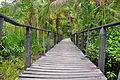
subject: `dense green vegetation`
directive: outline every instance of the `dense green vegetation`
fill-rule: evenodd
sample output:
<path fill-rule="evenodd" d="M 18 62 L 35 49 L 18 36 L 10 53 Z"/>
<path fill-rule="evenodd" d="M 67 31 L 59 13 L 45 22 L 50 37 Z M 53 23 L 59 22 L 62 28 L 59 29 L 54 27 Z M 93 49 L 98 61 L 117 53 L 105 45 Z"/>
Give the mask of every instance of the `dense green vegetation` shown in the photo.
<path fill-rule="evenodd" d="M 14 0 L 13 3 L 2 2 L 1 4 L 0 13 L 1 13 L 8 16 L 13 19 L 23 24 L 31 25 L 36 27 L 43 28 L 50 30 L 54 32 L 59 32 L 59 33 L 67 35 L 68 33 L 72 32 L 72 34 L 82 31 L 82 30 L 113 22 L 118 21 L 119 21 L 120 17 L 120 0 Z M 0 43 L 0 79 L 3 80 L 14 80 L 20 73 L 23 69 L 23 64 L 24 64 L 23 60 L 24 54 L 24 36 L 25 28 L 21 28 L 4 22 L 3 31 L 3 35 L 2 40 Z M 112 26 L 114 27 L 107 28 L 107 36 L 106 65 L 106 71 L 105 73 L 107 77 L 111 80 L 115 80 L 117 76 L 118 72 L 120 68 L 119 63 L 120 65 L 120 26 Z M 89 47 L 88 57 L 97 65 L 98 56 L 99 50 L 99 30 L 95 31 L 90 32 Z M 31 53 L 34 54 L 42 54 L 44 50 L 42 46 L 43 45 L 42 40 L 42 32 L 38 31 L 32 30 L 32 46 L 31 50 L 32 49 Z M 45 32 L 45 45 L 47 44 L 47 40 L 46 42 L 47 36 Z M 53 42 L 52 40 L 51 42 L 51 46 L 52 46 Z M 87 32 L 86 35 L 87 37 Z"/>

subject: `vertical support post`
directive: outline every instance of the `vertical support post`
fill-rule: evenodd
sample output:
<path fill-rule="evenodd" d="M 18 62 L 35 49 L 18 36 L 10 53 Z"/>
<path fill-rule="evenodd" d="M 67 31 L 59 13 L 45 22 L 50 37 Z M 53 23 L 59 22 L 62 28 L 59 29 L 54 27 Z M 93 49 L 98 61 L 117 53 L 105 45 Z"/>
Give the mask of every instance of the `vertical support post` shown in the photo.
<path fill-rule="evenodd" d="M 72 34 L 72 41 L 74 44 L 74 34 Z"/>
<path fill-rule="evenodd" d="M 45 34 L 43 30 L 42 33 L 42 40 L 43 44 L 42 42 L 44 52 L 43 52 L 45 55 L 45 40 L 44 36 Z"/>
<path fill-rule="evenodd" d="M 60 39 L 60 34 L 56 35 L 58 36 L 58 40 L 57 43 L 59 43 Z"/>
<path fill-rule="evenodd" d="M 105 62 L 106 52 L 105 54 L 106 48 L 106 30 L 102 27 L 100 31 L 100 46 L 99 55 L 98 66 L 103 73 L 104 73 L 105 66 Z"/>
<path fill-rule="evenodd" d="M 73 41 L 73 37 L 71 33 L 71 41 Z"/>
<path fill-rule="evenodd" d="M 48 52 L 50 49 L 50 32 L 48 32 L 48 39 L 47 50 Z"/>
<path fill-rule="evenodd" d="M 0 42 L 2 38 L 2 30 L 4 18 L 0 18 Z"/>
<path fill-rule="evenodd" d="M 89 36 L 90 38 L 89 34 L 89 30 L 88 29 L 87 36 L 86 47 L 86 55 L 88 53 L 89 41 Z"/>
<path fill-rule="evenodd" d="M 120 80 L 120 70 L 118 76 L 117 80 Z"/>
<path fill-rule="evenodd" d="M 74 44 L 74 34 L 72 34 L 72 41 Z"/>
<path fill-rule="evenodd" d="M 56 45 L 56 33 L 54 33 L 54 45 Z"/>
<path fill-rule="evenodd" d="M 75 45 L 75 34 L 73 34 L 73 41 Z"/>
<path fill-rule="evenodd" d="M 60 43 L 60 39 L 61 37 L 59 33 L 59 35 L 59 41 Z"/>
<path fill-rule="evenodd" d="M 70 32 L 70 39 L 72 39 L 72 36 Z"/>
<path fill-rule="evenodd" d="M 84 32 L 82 32 L 81 39 L 81 50 L 84 50 Z"/>
<path fill-rule="evenodd" d="M 63 35 L 61 35 L 61 41 L 63 39 Z"/>
<path fill-rule="evenodd" d="M 30 47 L 30 35 L 31 31 L 30 33 L 30 28 L 27 27 L 26 29 L 25 38 L 25 65 L 24 69 L 28 68 L 28 66 L 29 68 L 31 64 L 31 60 Z"/>
<path fill-rule="evenodd" d="M 60 34 L 60 42 L 62 40 L 62 36 Z"/>
<path fill-rule="evenodd" d="M 76 45 L 78 48 L 78 34 L 76 32 Z"/>

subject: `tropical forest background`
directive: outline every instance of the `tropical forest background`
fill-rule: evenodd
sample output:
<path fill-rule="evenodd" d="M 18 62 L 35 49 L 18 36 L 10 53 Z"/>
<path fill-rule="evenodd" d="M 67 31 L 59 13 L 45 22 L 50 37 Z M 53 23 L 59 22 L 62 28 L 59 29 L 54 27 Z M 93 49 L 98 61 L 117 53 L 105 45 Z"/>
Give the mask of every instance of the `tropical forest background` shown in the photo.
<path fill-rule="evenodd" d="M 10 0 L 10 3 L 6 0 L 5 0 L 0 3 L 0 13 L 1 13 L 23 24 L 30 25 L 40 28 L 43 28 L 51 31 L 61 33 L 59 34 L 64 34 L 64 38 L 68 36 L 67 35 L 71 33 L 73 34 L 77 32 L 79 32 L 85 29 L 89 29 L 90 28 L 95 27 L 109 23 L 119 21 L 120 19 L 120 0 Z M 4 22 L 3 29 L 3 34 L 2 39 L 0 43 L 0 80 L 14 80 L 24 69 L 24 40 L 25 28 L 15 26 L 6 22 Z M 106 29 L 107 33 L 106 62 L 106 66 L 105 73 L 106 77 L 110 80 L 116 80 L 118 73 L 120 69 L 120 26 L 114 26 Z M 31 46 L 32 62 L 33 62 L 38 58 L 43 55 L 44 51 L 42 35 L 43 33 L 40 31 L 32 30 Z M 98 60 L 99 46 L 99 30 L 95 30 L 91 32 L 90 33 L 88 53 L 87 57 L 97 65 Z M 45 34 L 45 41 L 44 45 L 48 44 L 47 43 L 47 34 Z M 51 48 L 53 45 L 53 41 L 51 41 Z M 87 32 L 86 35 L 87 37 Z"/>

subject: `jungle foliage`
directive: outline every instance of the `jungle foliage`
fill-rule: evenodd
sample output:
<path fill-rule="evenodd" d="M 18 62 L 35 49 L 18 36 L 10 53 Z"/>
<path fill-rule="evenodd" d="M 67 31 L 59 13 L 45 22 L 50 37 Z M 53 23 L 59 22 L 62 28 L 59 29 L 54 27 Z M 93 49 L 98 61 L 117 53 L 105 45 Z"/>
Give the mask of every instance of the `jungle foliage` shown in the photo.
<path fill-rule="evenodd" d="M 29 25 L 50 30 L 54 32 L 57 32 L 61 34 L 67 35 L 72 32 L 72 34 L 79 32 L 85 29 L 89 29 L 90 28 L 95 27 L 109 23 L 119 21 L 120 19 L 120 0 L 12 0 L 12 3 L 5 2 L 8 0 L 5 0 L 5 1 L 1 3 L 0 12 L 1 13 L 23 24 Z M 23 68 L 24 58 L 23 60 L 24 52 L 24 38 L 25 28 L 20 27 L 12 25 L 8 23 L 4 22 L 3 31 L 3 35 L 2 39 L 0 43 L 0 79 L 3 80 L 13 80 L 22 72 Z M 106 69 L 105 73 L 107 78 L 109 78 L 109 80 L 115 80 L 117 76 L 120 69 L 120 26 L 112 26 L 114 27 L 107 28 L 107 36 L 106 65 Z M 90 32 L 89 45 L 89 51 L 87 57 L 97 65 L 98 56 L 99 50 L 99 30 L 95 31 Z M 34 54 L 38 53 L 42 54 L 44 51 L 43 47 L 42 32 L 34 30 L 32 30 L 32 36 L 31 40 L 32 46 L 31 50 L 32 49 L 31 53 Z M 47 43 L 47 36 L 45 33 L 45 46 Z M 53 41 L 50 43 L 53 44 Z M 87 32 L 86 35 L 87 37 Z"/>

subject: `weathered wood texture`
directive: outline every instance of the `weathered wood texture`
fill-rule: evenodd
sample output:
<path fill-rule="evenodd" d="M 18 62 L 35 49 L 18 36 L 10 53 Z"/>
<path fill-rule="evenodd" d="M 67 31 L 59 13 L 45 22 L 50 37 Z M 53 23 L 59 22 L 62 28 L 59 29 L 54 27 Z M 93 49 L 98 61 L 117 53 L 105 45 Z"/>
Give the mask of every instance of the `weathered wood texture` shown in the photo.
<path fill-rule="evenodd" d="M 78 42 L 78 34 L 76 32 L 76 44 L 77 48 L 79 43 Z"/>
<path fill-rule="evenodd" d="M 29 68 L 31 64 L 31 60 L 30 47 L 31 47 L 30 44 L 30 35 L 31 31 L 30 33 L 30 28 L 26 28 L 25 39 L 25 66 L 24 64 L 25 68 L 24 66 L 25 70 L 28 66 Z"/>
<path fill-rule="evenodd" d="M 42 31 L 42 41 L 43 51 L 45 55 L 45 33 L 46 32 Z"/>
<path fill-rule="evenodd" d="M 100 31 L 100 49 L 99 53 L 98 66 L 101 70 L 104 74 L 105 64 L 106 52 L 105 54 L 106 50 L 106 30 L 102 27 Z"/>
<path fill-rule="evenodd" d="M 47 50 L 48 52 L 50 49 L 50 32 L 48 32 L 48 39 Z"/>
<path fill-rule="evenodd" d="M 84 31 L 81 36 L 81 50 L 84 50 Z"/>
<path fill-rule="evenodd" d="M 100 70 L 99 68 L 94 65 L 91 61 L 86 58 L 85 57 L 83 53 L 74 45 L 70 39 L 65 39 L 60 42 L 60 43 L 55 46 L 50 50 L 46 53 L 46 56 L 44 56 L 38 60 L 33 64 L 32 63 L 31 67 L 27 68 L 26 71 L 25 71 L 15 80 L 107 80 L 106 78 Z"/>
<path fill-rule="evenodd" d="M 88 29 L 87 36 L 86 47 L 86 54 L 88 54 L 89 42 L 90 33 Z"/>
<path fill-rule="evenodd" d="M 54 45 L 56 45 L 56 33 L 54 33 Z"/>
<path fill-rule="evenodd" d="M 0 41 L 2 38 L 2 29 L 4 18 L 0 18 Z"/>

